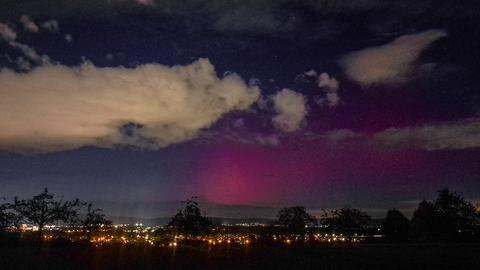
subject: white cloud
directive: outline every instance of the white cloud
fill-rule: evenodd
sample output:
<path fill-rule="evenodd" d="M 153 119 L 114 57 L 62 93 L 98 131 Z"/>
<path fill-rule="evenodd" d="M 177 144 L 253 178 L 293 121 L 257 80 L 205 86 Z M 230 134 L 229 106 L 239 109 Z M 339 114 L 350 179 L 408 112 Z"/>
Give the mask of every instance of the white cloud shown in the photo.
<path fill-rule="evenodd" d="M 330 76 L 329 74 L 324 72 L 325 73 L 320 74 L 318 78 L 318 85 L 320 88 L 324 88 L 328 90 L 329 91 L 335 92 L 337 91 L 339 87 L 339 83 L 335 78 L 331 77 Z"/>
<path fill-rule="evenodd" d="M 49 20 L 42 23 L 41 26 L 45 29 L 53 33 L 57 33 L 59 30 L 59 25 L 57 21 L 52 19 L 53 20 Z"/>
<path fill-rule="evenodd" d="M 110 147 L 126 144 L 141 148 L 155 149 L 194 138 L 202 129 L 207 128 L 228 112 L 247 109 L 259 98 L 260 90 L 255 86 L 249 86 L 237 75 L 232 73 L 222 78 L 217 77 L 212 64 L 206 59 L 201 59 L 186 66 L 176 66 L 170 67 L 157 64 L 142 65 L 135 68 L 101 68 L 87 62 L 79 67 L 70 67 L 59 65 L 41 66 L 25 74 L 3 69 L 0 73 L 0 149 L 10 151 L 27 152 L 25 151 L 43 152 L 72 149 L 87 145 Z"/>
<path fill-rule="evenodd" d="M 446 150 L 463 149 L 480 147 L 480 119 L 476 118 L 474 119 L 462 120 L 435 124 L 431 124 L 420 126 L 400 128 L 390 128 L 374 135 L 374 140 L 386 146 L 393 147 L 413 147 L 428 150 Z"/>
<path fill-rule="evenodd" d="M 315 70 L 311 69 L 311 70 L 304 72 L 304 75 L 311 77 L 317 77 L 317 72 Z"/>
<path fill-rule="evenodd" d="M 340 104 L 340 97 L 338 94 L 339 83 L 335 78 L 331 77 L 330 77 L 328 73 L 323 73 L 319 75 L 318 82 L 318 86 L 323 89 L 326 93 L 325 101 L 328 107 L 334 107 Z"/>
<path fill-rule="evenodd" d="M 17 38 L 17 34 L 11 27 L 6 24 L 2 23 L 0 23 L 0 35 L 4 40 L 8 41 L 12 41 L 16 39 Z"/>
<path fill-rule="evenodd" d="M 283 89 L 275 94 L 272 98 L 273 103 L 276 114 L 272 119 L 273 123 L 276 128 L 281 130 L 285 132 L 292 132 L 300 129 L 303 122 L 307 114 L 307 107 L 306 103 L 307 101 L 305 96 L 292 90 L 288 89 Z"/>
<path fill-rule="evenodd" d="M 318 77 L 318 85 L 326 94 L 325 98 L 321 98 L 317 99 L 317 103 L 322 106 L 326 104 L 326 105 L 330 107 L 334 107 L 339 105 L 341 101 L 340 97 L 338 93 L 339 83 L 335 78 L 331 77 L 330 76 L 329 74 L 324 72 L 325 73 L 321 73 Z"/>
<path fill-rule="evenodd" d="M 22 15 L 20 18 L 20 21 L 23 25 L 25 29 L 31 32 L 37 32 L 39 31 L 39 27 L 26 15 Z"/>
<path fill-rule="evenodd" d="M 447 36 L 446 32 L 442 30 L 428 30 L 420 33 L 402 36 L 397 38 L 390 43 L 381 46 L 369 48 L 351 53 L 341 59 L 341 63 L 348 77 L 353 80 L 365 86 L 377 84 L 384 84 L 397 83 L 406 81 L 409 74 L 414 67 L 415 62 L 418 58 L 423 50 L 427 48 L 432 43 L 438 39 Z"/>

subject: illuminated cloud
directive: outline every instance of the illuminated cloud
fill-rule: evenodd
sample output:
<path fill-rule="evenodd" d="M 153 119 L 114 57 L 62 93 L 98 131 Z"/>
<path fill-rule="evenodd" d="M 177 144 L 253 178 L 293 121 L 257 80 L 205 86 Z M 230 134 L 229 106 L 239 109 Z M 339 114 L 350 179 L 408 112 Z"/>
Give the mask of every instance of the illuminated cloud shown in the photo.
<path fill-rule="evenodd" d="M 6 24 L 2 23 L 0 23 L 0 35 L 4 40 L 8 41 L 12 41 L 16 39 L 17 38 L 17 34 L 11 27 Z"/>
<path fill-rule="evenodd" d="M 390 43 L 381 46 L 369 48 L 351 53 L 341 59 L 341 63 L 348 77 L 353 80 L 361 84 L 366 86 L 378 84 L 389 84 L 407 81 L 409 73 L 413 70 L 415 62 L 418 58 L 423 50 L 427 48 L 433 42 L 440 38 L 447 36 L 446 32 L 442 30 L 429 30 L 417 34 L 405 35 L 397 38 Z"/>
<path fill-rule="evenodd" d="M 276 128 L 285 132 L 291 132 L 299 130 L 304 122 L 305 118 L 307 114 L 307 100 L 305 96 L 300 93 L 294 91 L 289 89 L 283 89 L 275 94 L 272 99 L 274 105 L 274 109 L 277 114 L 272 118 L 272 122 Z"/>
<path fill-rule="evenodd" d="M 329 75 L 330 74 L 323 72 L 325 73 L 320 74 L 318 80 L 318 85 L 320 88 L 324 88 L 329 90 L 330 91 L 335 92 L 338 90 L 339 86 L 339 84 L 337 80 Z"/>
<path fill-rule="evenodd" d="M 147 64 L 132 68 L 117 67 L 111 68 L 99 68 L 88 62 L 78 67 L 69 67 L 61 65 L 42 66 L 24 74 L 5 69 L 0 71 L 0 133 L 0 150 L 21 152 L 43 152 L 72 149 L 88 145 L 103 147 L 112 147 L 126 145 L 147 149 L 156 149 L 191 139 L 197 136 L 200 130 L 210 126 L 228 112 L 247 109 L 259 98 L 260 92 L 259 87 L 247 85 L 238 75 L 232 73 L 221 78 L 217 77 L 213 65 L 206 59 L 201 59 L 189 65 L 168 67 L 158 64 Z"/>
<path fill-rule="evenodd" d="M 22 15 L 20 18 L 20 21 L 23 25 L 25 29 L 31 32 L 37 32 L 39 31 L 39 27 L 26 15 Z"/>
<path fill-rule="evenodd" d="M 18 68 L 22 70 L 29 70 L 33 64 L 37 65 L 46 64 L 50 64 L 51 62 L 49 57 L 45 55 L 39 55 L 36 50 L 25 44 L 16 41 L 17 37 L 17 33 L 10 27 L 6 24 L 0 23 L 0 37 L 7 41 L 9 46 L 15 49 L 24 55 L 20 57 L 15 61 Z"/>
<path fill-rule="evenodd" d="M 449 150 L 473 148 L 480 147 L 480 119 L 473 119 L 463 120 L 444 123 L 433 124 L 429 124 L 421 126 L 400 128 L 391 128 L 374 135 L 374 140 L 388 147 L 413 147 L 428 150 Z"/>
<path fill-rule="evenodd" d="M 335 78 L 331 77 L 330 76 L 329 74 L 324 72 L 318 76 L 318 84 L 319 88 L 323 89 L 326 94 L 325 98 L 318 100 L 321 105 L 325 104 L 330 107 L 334 107 L 340 104 L 340 98 L 338 94 L 339 83 Z"/>
<path fill-rule="evenodd" d="M 330 131 L 318 136 L 313 136 L 313 138 L 320 138 L 327 139 L 331 141 L 344 142 L 352 139 L 356 139 L 355 143 L 368 145 L 382 148 L 403 149 L 421 149 L 430 151 L 439 150 L 457 150 L 475 148 L 480 148 L 480 118 L 467 119 L 454 121 L 426 124 L 419 126 L 411 126 L 399 128 L 389 128 L 382 131 L 371 134 L 357 132 L 347 129 L 339 129 Z"/>

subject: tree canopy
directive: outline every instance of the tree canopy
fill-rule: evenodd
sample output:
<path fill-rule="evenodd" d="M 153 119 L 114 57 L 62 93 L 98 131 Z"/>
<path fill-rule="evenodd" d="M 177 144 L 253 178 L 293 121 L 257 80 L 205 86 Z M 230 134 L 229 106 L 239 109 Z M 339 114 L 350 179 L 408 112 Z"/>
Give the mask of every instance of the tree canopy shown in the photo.
<path fill-rule="evenodd" d="M 277 220 L 278 224 L 285 226 L 290 233 L 295 234 L 300 234 L 300 235 L 305 233 L 306 226 L 313 225 L 316 221 L 315 217 L 312 216 L 306 212 L 306 208 L 302 206 L 295 206 L 291 207 L 284 208 L 279 211 L 277 215 Z"/>
<path fill-rule="evenodd" d="M 13 204 L 11 205 L 11 209 L 21 216 L 25 221 L 35 225 L 38 227 L 38 236 L 41 238 L 44 227 L 49 224 L 54 224 L 59 222 L 72 223 L 77 217 L 78 210 L 81 206 L 80 200 L 76 199 L 71 201 L 62 199 L 58 200 L 55 199 L 53 194 L 48 192 L 46 187 L 43 192 L 29 199 L 20 199 L 16 197 Z"/>
<path fill-rule="evenodd" d="M 91 203 L 90 203 L 86 205 L 86 212 L 84 216 L 85 217 L 79 217 L 76 221 L 75 223 L 81 226 L 84 230 L 86 233 L 88 241 L 89 240 L 91 236 L 92 232 L 94 232 L 98 230 L 102 225 L 109 225 L 112 223 L 110 220 L 106 219 L 102 209 L 95 209 Z"/>
<path fill-rule="evenodd" d="M 473 236 L 480 225 L 480 215 L 476 208 L 472 204 L 456 193 L 452 192 L 446 188 L 439 191 L 436 199 L 432 202 L 422 201 L 414 213 L 411 223 L 411 235 L 414 240 L 422 241 L 441 240 L 446 240 L 450 241 Z"/>
<path fill-rule="evenodd" d="M 184 202 L 184 208 L 178 211 L 176 215 L 172 218 L 168 225 L 168 227 L 172 228 L 176 231 L 180 233 L 191 235 L 196 235 L 205 234 L 209 232 L 213 223 L 206 217 L 201 214 L 200 209 L 197 202 L 192 198 Z"/>
<path fill-rule="evenodd" d="M 371 220 L 371 217 L 366 213 L 360 210 L 352 208 L 343 208 L 339 210 L 333 210 L 329 212 L 325 212 L 322 218 L 322 224 L 326 226 L 335 232 L 342 233 L 350 236 L 356 233 L 361 233 L 365 231 Z"/>
<path fill-rule="evenodd" d="M 382 225 L 382 230 L 385 236 L 388 241 L 399 242 L 407 241 L 409 236 L 409 220 L 399 211 L 395 209 L 390 209 L 387 213 L 386 217 Z"/>

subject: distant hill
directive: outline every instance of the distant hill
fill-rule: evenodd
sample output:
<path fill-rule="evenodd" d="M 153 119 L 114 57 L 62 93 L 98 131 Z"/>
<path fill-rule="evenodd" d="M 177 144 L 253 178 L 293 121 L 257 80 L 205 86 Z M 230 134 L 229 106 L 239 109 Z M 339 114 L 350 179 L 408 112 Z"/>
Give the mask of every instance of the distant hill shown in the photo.
<path fill-rule="evenodd" d="M 184 205 L 181 201 L 138 202 L 119 202 L 97 201 L 92 203 L 97 207 L 103 209 L 106 216 L 115 223 L 126 223 L 130 224 L 141 223 L 151 225 L 162 225 L 167 224 L 171 217 L 177 213 Z M 199 199 L 198 202 L 203 214 L 213 218 L 215 223 L 220 224 L 257 223 L 267 223 L 276 218 L 276 215 L 281 208 L 277 207 L 244 205 L 230 205 L 217 203 L 206 200 Z M 375 219 L 371 222 L 377 225 L 380 223 L 386 212 L 386 209 L 381 211 L 366 211 Z M 306 209 L 313 214 L 318 216 L 323 212 L 318 209 Z"/>
<path fill-rule="evenodd" d="M 109 217 L 113 222 L 115 224 L 133 224 L 140 223 L 146 226 L 151 226 L 166 225 L 170 221 L 171 217 L 146 218 L 129 217 L 121 216 L 115 217 Z M 217 217 L 210 217 L 214 224 L 223 225 L 232 225 L 246 223 L 253 224 L 251 223 L 267 224 L 271 223 L 274 219 L 262 218 L 239 218 Z"/>
<path fill-rule="evenodd" d="M 153 224 L 166 224 L 169 220 L 183 205 L 181 201 L 144 202 L 117 202 L 97 201 L 92 203 L 97 207 L 103 209 L 106 216 L 116 223 L 127 223 L 132 224 L 136 223 Z M 234 205 L 220 204 L 203 200 L 199 200 L 199 205 L 204 215 L 211 217 L 215 217 L 215 221 L 221 223 L 242 223 L 242 221 L 251 222 L 256 222 L 259 220 L 269 220 L 274 219 L 279 209 L 275 207 L 256 206 L 244 205 Z"/>

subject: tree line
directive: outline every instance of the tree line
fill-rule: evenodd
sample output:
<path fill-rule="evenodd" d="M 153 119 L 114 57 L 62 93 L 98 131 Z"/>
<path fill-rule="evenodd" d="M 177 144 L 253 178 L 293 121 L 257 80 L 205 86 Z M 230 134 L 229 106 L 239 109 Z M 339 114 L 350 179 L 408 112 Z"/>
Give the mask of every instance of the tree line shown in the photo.
<path fill-rule="evenodd" d="M 445 188 L 439 191 L 436 199 L 432 201 L 424 200 L 420 202 L 411 219 L 407 218 L 402 212 L 396 209 L 390 209 L 382 223 L 379 231 L 372 223 L 372 218 L 366 212 L 353 208 L 345 208 L 327 211 L 325 209 L 319 219 L 307 213 L 306 208 L 302 206 L 287 207 L 280 210 L 270 229 L 277 231 L 274 226 L 280 226 L 281 232 L 302 237 L 313 227 L 320 225 L 322 231 L 341 234 L 348 238 L 361 234 L 383 234 L 387 242 L 402 242 L 413 241 L 418 242 L 453 241 L 480 241 L 480 208 L 475 206 L 458 194 Z M 180 233 L 193 235 L 198 234 L 208 234 L 212 226 L 212 222 L 206 217 L 202 216 L 197 203 L 193 200 L 185 201 L 185 207 L 176 214 L 168 225 Z"/>
<path fill-rule="evenodd" d="M 480 241 L 480 207 L 476 207 L 460 195 L 445 188 L 439 191 L 437 198 L 433 201 L 421 201 L 410 220 L 401 212 L 396 209 L 389 209 L 379 231 L 385 236 L 385 240 L 391 242 L 405 242 L 409 241 L 424 242 L 455 241 Z M 337 210 L 325 211 L 319 221 L 307 213 L 305 207 L 298 206 L 281 209 L 278 215 L 278 223 L 288 228 L 290 233 L 300 235 L 305 233 L 308 226 L 323 225 L 324 229 L 336 233 L 343 234 L 348 237 L 363 233 L 373 233 L 371 224 L 372 218 L 366 213 L 360 210 L 352 208 L 344 208 Z"/>
<path fill-rule="evenodd" d="M 90 239 L 91 233 L 97 230 L 100 226 L 112 224 L 110 220 L 106 219 L 101 209 L 93 208 L 91 203 L 82 202 L 78 199 L 70 200 L 58 199 L 46 188 L 39 194 L 27 199 L 14 198 L 13 202 L 0 204 L 0 231 L 10 227 L 14 227 L 20 230 L 22 224 L 28 223 L 37 227 L 37 238 L 41 241 L 43 237 L 45 226 L 56 224 L 63 224 L 71 226 L 77 226 L 82 228 L 88 239 Z"/>
<path fill-rule="evenodd" d="M 463 241 L 480 240 L 480 208 L 475 206 L 458 194 L 445 189 L 439 191 L 436 199 L 432 201 L 421 201 L 410 220 L 398 209 L 390 209 L 387 214 L 382 224 L 380 233 L 385 236 L 385 240 L 392 242 L 416 241 L 421 242 L 444 241 Z M 62 223 L 69 225 L 81 227 L 89 239 L 92 232 L 96 231 L 101 225 L 108 225 L 112 222 L 107 220 L 101 209 L 96 209 L 90 204 L 76 200 L 69 200 L 57 199 L 46 189 L 41 193 L 28 199 L 14 198 L 13 202 L 0 204 L 0 230 L 9 227 L 15 227 L 19 229 L 21 224 L 27 223 L 37 226 L 38 239 L 42 239 L 44 229 L 46 225 Z M 279 227 L 282 233 L 303 237 L 313 228 L 320 226 L 322 231 L 341 234 L 348 238 L 360 234 L 366 234 L 379 233 L 372 225 L 372 219 L 366 212 L 353 208 L 344 208 L 336 210 L 324 211 L 319 219 L 309 214 L 303 206 L 285 207 L 279 211 L 276 219 L 271 225 L 270 229 L 277 232 Z M 184 202 L 184 206 L 172 218 L 167 227 L 178 233 L 188 235 L 200 235 L 210 233 L 213 227 L 213 223 L 211 219 L 203 215 L 194 197 Z"/>

